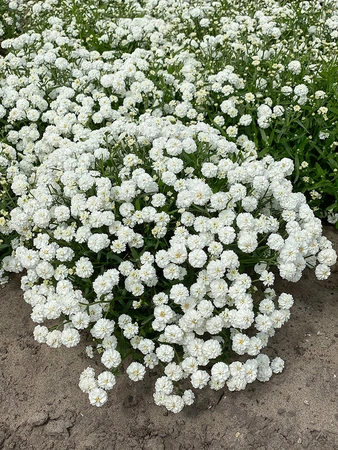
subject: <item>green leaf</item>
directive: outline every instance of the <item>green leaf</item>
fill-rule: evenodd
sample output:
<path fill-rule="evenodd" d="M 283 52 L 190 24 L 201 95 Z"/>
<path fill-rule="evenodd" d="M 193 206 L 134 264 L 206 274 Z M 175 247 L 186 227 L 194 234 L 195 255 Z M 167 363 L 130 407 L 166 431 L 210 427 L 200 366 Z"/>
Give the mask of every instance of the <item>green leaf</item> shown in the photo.
<path fill-rule="evenodd" d="M 267 136 L 264 130 L 265 129 L 260 128 L 260 132 L 263 140 L 265 144 L 268 144 L 268 140 L 269 141 Z"/>
<path fill-rule="evenodd" d="M 322 169 L 320 165 L 316 162 L 315 166 L 316 168 L 317 173 L 321 176 L 324 176 L 325 174 L 324 170 Z"/>
<path fill-rule="evenodd" d="M 123 259 L 117 255 L 112 252 L 108 252 L 107 255 L 107 260 L 113 260 L 119 263 L 123 262 Z"/>
<path fill-rule="evenodd" d="M 299 178 L 299 158 L 297 154 L 295 157 L 295 177 L 294 182 L 298 182 L 297 181 Z"/>
<path fill-rule="evenodd" d="M 332 168 L 334 168 L 338 169 L 338 161 L 332 158 L 328 158 L 329 163 Z M 338 159 L 338 154 L 337 157 Z M 338 173 L 337 176 L 338 178 Z"/>

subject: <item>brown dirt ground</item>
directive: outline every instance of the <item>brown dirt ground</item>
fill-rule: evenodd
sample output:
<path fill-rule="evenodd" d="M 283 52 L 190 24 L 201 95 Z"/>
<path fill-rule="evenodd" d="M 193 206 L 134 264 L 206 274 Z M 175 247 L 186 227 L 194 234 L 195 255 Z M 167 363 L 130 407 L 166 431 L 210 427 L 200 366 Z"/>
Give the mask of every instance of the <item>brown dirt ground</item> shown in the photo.
<path fill-rule="evenodd" d="M 338 293 L 338 273 L 336 268 L 329 280 L 319 283 L 309 271 L 296 285 L 280 281 L 277 289 L 292 293 L 296 299 L 290 320 L 271 341 L 269 354 L 281 356 L 286 362 L 285 371 L 267 383 L 254 382 L 246 391 L 234 393 L 206 390 L 199 391 L 197 402 L 178 415 L 168 414 L 165 410 L 154 405 L 152 398 L 153 376 L 149 376 L 141 383 L 133 383 L 124 376 L 120 377 L 105 406 L 101 408 L 91 407 L 86 396 L 77 387 L 79 373 L 89 364 L 84 354 L 85 343 L 71 349 L 51 349 L 34 341 L 32 334 L 34 325 L 30 318 L 30 308 L 22 299 L 19 276 L 13 277 L 9 283 L 0 289 L 0 448 L 27 450 L 127 450 L 131 449 L 148 450 L 296 450 L 300 449 L 333 450 L 338 449 L 338 322 L 337 315 Z M 327 226 L 324 233 L 338 246 L 338 232 Z M 89 361 L 100 371 L 99 363 Z"/>

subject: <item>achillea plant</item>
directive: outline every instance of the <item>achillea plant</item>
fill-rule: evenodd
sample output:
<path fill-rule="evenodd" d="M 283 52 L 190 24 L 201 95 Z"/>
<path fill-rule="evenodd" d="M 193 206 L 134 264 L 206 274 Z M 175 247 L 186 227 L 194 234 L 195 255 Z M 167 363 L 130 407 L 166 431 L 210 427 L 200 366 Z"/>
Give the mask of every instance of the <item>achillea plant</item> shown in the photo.
<path fill-rule="evenodd" d="M 25 299 L 32 307 L 31 317 L 37 324 L 34 333 L 36 340 L 53 347 L 78 345 L 82 330 L 89 330 L 94 343 L 86 349 L 90 358 L 96 350 L 101 356 L 104 371 L 97 376 L 89 366 L 80 376 L 80 387 L 97 407 L 107 402 L 107 393 L 116 383 L 115 377 L 127 355 L 132 359 L 126 372 L 133 381 L 142 380 L 147 369 L 161 368 L 154 395 L 155 402 L 176 413 L 194 401 L 194 391 L 209 385 L 212 389 L 242 390 L 255 380 L 265 381 L 283 369 L 283 361 L 277 357 L 272 361 L 262 352 L 271 336 L 289 319 L 293 297 L 274 290 L 275 274 L 296 283 L 307 265 L 315 270 L 318 279 L 327 279 L 337 258 L 331 243 L 322 235 L 321 216 L 337 222 L 336 87 L 335 76 L 337 5 L 332 0 L 319 9 L 319 4 L 266 1 L 255 2 L 200 2 L 156 1 L 100 2 L 89 9 L 86 2 L 50 0 L 27 3 L 25 32 L 2 41 L 5 56 L 0 57 L 0 120 L 1 124 L 0 171 L 2 190 L 0 198 L 1 278 L 8 272 L 26 272 L 21 281 Z M 47 329 L 44 321 L 53 320 L 55 325 Z"/>
<path fill-rule="evenodd" d="M 178 396 L 180 381 L 188 377 L 193 387 L 199 389 L 209 384 L 212 389 L 221 389 L 226 383 L 230 390 L 239 390 L 255 380 L 267 381 L 273 373 L 281 371 L 284 364 L 279 357 L 271 362 L 261 351 L 267 344 L 269 337 L 289 319 L 293 298 L 287 294 L 276 295 L 274 288 L 274 266 L 284 279 L 298 281 L 306 265 L 315 265 L 318 279 L 326 279 L 337 258 L 330 242 L 322 236 L 321 221 L 314 216 L 302 193 L 293 193 L 291 182 L 285 178 L 293 169 L 292 160 L 276 161 L 269 155 L 257 161 L 253 142 L 242 136 L 237 145 L 229 141 L 216 130 L 203 123 L 187 126 L 171 118 L 156 118 L 144 114 L 138 122 L 118 118 L 110 125 L 89 133 L 85 140 L 75 135 L 73 144 L 66 141 L 46 155 L 43 163 L 32 172 L 29 192 L 19 195 L 18 207 L 12 210 L 9 227 L 24 236 L 11 257 L 5 258 L 5 270 L 27 269 L 27 275 L 21 277 L 25 300 L 32 306 L 32 319 L 38 323 L 57 318 L 61 325 L 51 330 L 40 324 L 35 329 L 36 339 L 53 347 L 77 345 L 81 329 L 89 329 L 97 349 L 102 352 L 101 362 L 110 372 L 105 371 L 95 381 L 92 370 L 86 370 L 81 377 L 80 388 L 89 394 L 90 402 L 99 406 L 106 401 L 106 390 L 115 384 L 114 374 L 122 361 L 121 349 L 129 348 L 136 357 L 126 371 L 133 381 L 143 379 L 146 369 L 162 364 L 164 375 L 156 383 L 155 402 L 177 412 L 193 400 L 190 391 Z M 233 359 L 235 354 L 251 356 L 245 363 Z M 22 174 L 13 176 L 13 186 L 22 185 Z"/>

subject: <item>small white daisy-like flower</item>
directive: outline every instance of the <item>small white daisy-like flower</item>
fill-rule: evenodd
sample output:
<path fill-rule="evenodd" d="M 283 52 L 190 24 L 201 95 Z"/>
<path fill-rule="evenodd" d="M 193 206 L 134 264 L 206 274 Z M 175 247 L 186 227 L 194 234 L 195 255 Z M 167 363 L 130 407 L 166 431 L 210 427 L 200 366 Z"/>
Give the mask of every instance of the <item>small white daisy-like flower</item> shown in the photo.
<path fill-rule="evenodd" d="M 126 371 L 129 377 L 132 381 L 139 381 L 143 379 L 145 375 L 145 367 L 141 364 L 136 362 L 132 362 L 128 367 Z"/>
<path fill-rule="evenodd" d="M 108 398 L 105 390 L 100 388 L 95 388 L 89 391 L 89 400 L 92 405 L 97 406 L 99 407 L 104 405 L 107 401 Z"/>

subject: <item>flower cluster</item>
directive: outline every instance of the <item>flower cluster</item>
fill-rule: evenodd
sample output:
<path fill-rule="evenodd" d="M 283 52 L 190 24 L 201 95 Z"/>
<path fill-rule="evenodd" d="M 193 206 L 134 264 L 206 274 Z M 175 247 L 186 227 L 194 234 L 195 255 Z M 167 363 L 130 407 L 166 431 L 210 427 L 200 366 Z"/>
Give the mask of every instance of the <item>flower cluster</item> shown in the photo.
<path fill-rule="evenodd" d="M 9 227 L 25 238 L 4 262 L 5 270 L 27 270 L 21 281 L 25 299 L 32 307 L 32 319 L 39 324 L 51 319 L 63 319 L 63 328 L 50 330 L 40 324 L 35 329 L 35 339 L 53 347 L 78 345 L 81 330 L 88 328 L 102 354 L 101 361 L 105 368 L 115 372 L 122 360 L 119 343 L 123 338 L 139 355 L 142 362 L 132 362 L 126 371 L 135 382 L 144 377 L 146 367 L 163 366 L 165 375 L 156 382 L 155 402 L 177 412 L 192 400 L 190 389 L 181 397 L 173 393 L 174 384 L 188 377 L 195 390 L 207 385 L 219 390 L 226 384 L 230 390 L 239 390 L 255 380 L 266 381 L 283 367 L 279 357 L 270 364 L 268 357 L 260 353 L 274 334 L 289 318 L 293 299 L 289 294 L 275 294 L 273 266 L 286 280 L 297 281 L 308 263 L 316 266 L 317 278 L 326 280 L 336 259 L 331 243 L 321 235 L 321 224 L 307 204 L 303 194 L 292 192 L 292 183 L 285 178 L 294 169 L 291 160 L 274 161 L 269 155 L 259 161 L 253 153 L 254 144 L 243 136 L 234 145 L 215 129 L 203 123 L 187 126 L 170 118 L 156 118 L 146 114 L 137 123 L 128 119 L 117 119 L 110 125 L 88 133 L 86 140 L 71 143 L 66 140 L 48 154 L 27 181 L 21 174 L 13 175 L 12 188 L 18 195 L 18 206 L 11 211 Z M 96 381 L 91 370 L 85 370 L 79 386 L 89 394 L 91 403 L 100 405 L 106 397 L 103 389 L 112 387 L 115 379 L 103 372 Z M 250 356 L 246 363 L 235 361 L 229 365 L 220 360 L 225 352 Z"/>
<path fill-rule="evenodd" d="M 283 369 L 284 362 L 278 357 L 272 360 L 262 352 L 270 338 L 289 319 L 293 297 L 274 289 L 275 275 L 296 283 L 307 265 L 313 268 L 318 279 L 327 279 L 337 258 L 330 241 L 322 236 L 322 226 L 303 193 L 295 191 L 290 177 L 303 171 L 305 178 L 310 162 L 291 152 L 308 139 L 307 114 L 320 122 L 319 140 L 333 146 L 336 123 L 322 129 L 322 124 L 330 121 L 329 95 L 313 75 L 330 62 L 324 53 L 322 65 L 309 66 L 298 56 L 305 52 L 300 35 L 291 53 L 284 40 L 298 17 L 296 7 L 278 5 L 275 1 L 263 1 L 239 13 L 236 2 L 225 12 L 221 2 L 144 1 L 100 2 L 93 8 L 57 0 L 33 2 L 25 13 L 29 29 L 1 42 L 5 55 L 0 57 L 0 122 L 4 125 L 0 140 L 0 234 L 4 250 L 0 278 L 7 272 L 25 272 L 21 281 L 25 301 L 31 305 L 35 340 L 54 348 L 76 346 L 87 329 L 94 343 L 86 349 L 89 358 L 99 353 L 104 370 L 98 377 L 90 366 L 81 374 L 79 386 L 93 405 L 103 406 L 127 355 L 132 354 L 126 372 L 132 381 L 143 380 L 147 369 L 161 372 L 155 384 L 154 402 L 175 413 L 193 403 L 196 390 L 209 386 L 213 389 L 241 390 L 256 380 L 264 382 Z M 337 15 L 331 11 L 320 24 L 330 51 L 335 52 Z M 299 11 L 310 21 L 321 13 L 319 9 L 302 1 Z M 318 29 L 310 31 L 316 62 L 322 54 L 324 44 L 317 39 Z M 317 201 L 321 195 L 314 184 L 309 197 Z M 333 189 L 330 180 L 323 180 L 318 187 Z M 11 7 L 18 15 L 23 7 L 10 1 Z M 335 208 L 329 217 L 335 223 Z M 335 158 L 327 160 L 335 168 Z M 282 154 L 280 148 L 293 150 Z"/>

